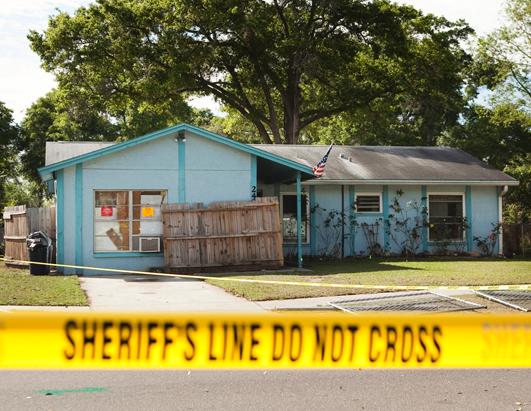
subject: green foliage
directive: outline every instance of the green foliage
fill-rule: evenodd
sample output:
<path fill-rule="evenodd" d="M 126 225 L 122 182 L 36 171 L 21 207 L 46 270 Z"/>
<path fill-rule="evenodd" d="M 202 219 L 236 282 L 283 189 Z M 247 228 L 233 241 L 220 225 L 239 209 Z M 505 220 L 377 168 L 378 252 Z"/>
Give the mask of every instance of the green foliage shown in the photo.
<path fill-rule="evenodd" d="M 446 224 L 435 224 L 429 224 L 430 236 L 433 232 L 433 236 L 439 240 L 432 240 L 433 246 L 434 254 L 439 255 L 462 255 L 465 253 L 466 241 L 455 241 L 451 240 L 453 232 Z M 468 230 L 470 226 L 466 217 L 454 217 L 453 220 L 458 226 L 458 232 L 463 234 Z"/>
<path fill-rule="evenodd" d="M 422 240 L 422 230 L 427 224 L 427 212 L 426 207 L 422 206 L 418 201 L 409 201 L 403 206 L 400 200 L 405 193 L 401 190 L 397 190 L 392 202 L 389 207 L 393 212 L 388 217 L 386 224 L 386 228 L 389 232 L 391 240 L 400 248 L 402 255 L 409 256 L 414 256 L 419 253 Z"/>
<path fill-rule="evenodd" d="M 319 238 L 312 240 L 321 246 L 317 251 L 320 257 L 329 257 L 338 258 L 342 256 L 343 236 L 344 232 L 350 233 L 355 232 L 358 225 L 353 213 L 334 209 L 328 209 L 321 207 L 318 203 L 310 208 L 310 213 L 314 215 L 317 222 L 313 227 Z"/>
<path fill-rule="evenodd" d="M 492 228 L 488 234 L 484 237 L 480 236 L 474 236 L 473 239 L 480 252 L 482 256 L 491 256 L 494 254 L 494 250 L 501 231 L 501 227 L 502 227 L 500 223 L 492 223 Z"/>
<path fill-rule="evenodd" d="M 531 116 L 511 103 L 506 103 L 490 108 L 474 105 L 466 109 L 463 115 L 463 122 L 450 130 L 439 138 L 439 145 L 458 147 L 498 168 L 502 169 L 514 159 L 531 152 Z"/>
<path fill-rule="evenodd" d="M 18 152 L 23 173 L 33 182 L 40 183 L 40 178 L 36 169 L 45 164 L 45 141 L 89 141 L 114 140 L 117 136 L 117 129 L 105 116 L 97 112 L 86 102 L 79 100 L 74 100 L 62 90 L 54 90 L 38 100 L 27 110 L 21 125 L 21 132 L 19 138 L 15 141 L 15 146 Z"/>
<path fill-rule="evenodd" d="M 528 113 L 531 106 L 531 53 L 531 36 L 530 32 L 531 22 L 531 2 L 527 0 L 507 0 L 505 12 L 508 24 L 479 40 L 471 73 L 472 87 L 484 85 L 495 91 L 494 102 L 510 102 L 527 108 Z"/>
<path fill-rule="evenodd" d="M 16 162 L 15 149 L 14 151 L 13 143 L 17 138 L 19 134 L 19 129 L 14 123 L 11 110 L 5 106 L 4 102 L 0 102 L 0 183 L 0 211 L 6 204 L 6 186 L 5 186 L 9 179 L 15 177 L 14 168 Z"/>
<path fill-rule="evenodd" d="M 26 180 L 13 178 L 4 183 L 4 187 L 5 199 L 4 197 L 5 206 L 24 205 L 31 207 L 40 207 L 42 203 L 41 193 L 42 191 L 42 187 L 39 183 L 27 181 Z"/>
<path fill-rule="evenodd" d="M 526 223 L 531 222 L 531 153 L 514 160 L 505 167 L 504 171 L 514 177 L 519 181 L 519 185 L 515 187 L 511 187 L 505 197 L 504 222 L 509 223 Z"/>
<path fill-rule="evenodd" d="M 460 100 L 461 70 L 468 58 L 459 45 L 472 31 L 463 21 L 452 23 L 442 18 L 422 14 L 409 6 L 400 6 L 385 0 L 366 2 L 343 0 L 328 2 L 301 0 L 292 1 L 150 0 L 100 0 L 69 15 L 61 12 L 51 18 L 44 34 L 33 32 L 29 35 L 32 47 L 41 57 L 45 69 L 54 72 L 61 86 L 119 121 L 133 114 L 129 107 L 141 112 L 143 105 L 163 104 L 162 111 L 173 108 L 175 113 L 186 108 L 183 101 L 190 93 L 210 95 L 237 112 L 257 130 L 263 142 L 296 143 L 302 130 L 316 121 L 344 112 L 355 112 L 371 105 L 390 104 L 408 122 L 414 123 L 425 141 L 431 142 L 440 125 L 456 116 L 455 105 Z"/>
<path fill-rule="evenodd" d="M 366 241 L 367 247 L 366 253 L 370 258 L 384 255 L 384 250 L 378 240 L 379 238 L 379 231 L 382 224 L 382 219 L 380 218 L 375 220 L 375 222 L 370 224 L 365 222 L 361 223 L 360 225 Z"/>

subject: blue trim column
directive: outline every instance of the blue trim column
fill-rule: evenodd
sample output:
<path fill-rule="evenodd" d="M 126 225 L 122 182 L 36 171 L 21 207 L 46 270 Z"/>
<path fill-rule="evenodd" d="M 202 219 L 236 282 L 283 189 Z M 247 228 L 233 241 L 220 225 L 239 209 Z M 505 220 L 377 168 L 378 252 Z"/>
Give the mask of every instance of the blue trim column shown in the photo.
<path fill-rule="evenodd" d="M 466 231 L 467 252 L 471 253 L 473 249 L 472 222 L 472 193 L 471 186 L 466 186 L 465 193 L 465 199 L 466 219 L 468 227 Z"/>
<path fill-rule="evenodd" d="M 185 139 L 179 137 L 177 141 L 178 145 L 178 203 L 186 203 L 186 190 L 185 167 Z"/>
<path fill-rule="evenodd" d="M 355 186 L 349 186 L 349 215 L 350 237 L 350 250 L 351 256 L 356 256 L 355 245 L 355 239 L 357 231 L 357 226 L 352 226 L 350 219 L 350 215 L 354 219 L 356 219 L 355 200 Z"/>
<path fill-rule="evenodd" d="M 315 186 L 311 185 L 309 188 L 310 213 L 310 235 L 311 255 L 314 256 L 316 255 L 317 241 L 316 218 L 316 215 L 314 207 L 316 206 L 316 199 Z"/>
<path fill-rule="evenodd" d="M 301 173 L 297 172 L 296 184 L 297 200 L 297 266 L 302 269 L 302 235 L 301 231 L 302 225 L 302 207 L 301 200 L 302 196 L 301 183 Z"/>
<path fill-rule="evenodd" d="M 83 167 L 82 162 L 76 165 L 75 174 L 75 222 L 76 226 L 75 243 L 75 257 L 76 265 L 81 266 L 83 265 Z M 76 273 L 83 274 L 83 270 L 79 269 L 76 269 Z"/>
<path fill-rule="evenodd" d="M 250 186 L 251 200 L 255 200 L 257 196 L 257 158 L 254 154 L 250 156 L 251 166 L 251 173 Z"/>
<path fill-rule="evenodd" d="M 56 262 L 59 264 L 64 264 L 64 174 L 62 169 L 56 172 L 56 241 L 57 252 L 56 253 Z M 56 271 L 63 273 L 64 271 L 63 267 L 58 267 Z"/>
<path fill-rule="evenodd" d="M 384 225 L 383 230 L 383 242 L 384 254 L 389 252 L 390 247 L 389 238 L 390 234 L 389 229 L 390 231 L 389 222 L 389 194 L 388 185 L 383 185 L 382 201 L 383 221 Z"/>
<path fill-rule="evenodd" d="M 424 224 L 421 230 L 422 249 L 424 253 L 428 251 L 428 227 Z M 422 211 L 427 212 L 428 208 L 427 187 L 426 185 L 421 185 L 421 203 Z M 426 220 L 425 222 L 426 224 L 429 222 L 429 218 L 427 214 L 423 214 Z"/>

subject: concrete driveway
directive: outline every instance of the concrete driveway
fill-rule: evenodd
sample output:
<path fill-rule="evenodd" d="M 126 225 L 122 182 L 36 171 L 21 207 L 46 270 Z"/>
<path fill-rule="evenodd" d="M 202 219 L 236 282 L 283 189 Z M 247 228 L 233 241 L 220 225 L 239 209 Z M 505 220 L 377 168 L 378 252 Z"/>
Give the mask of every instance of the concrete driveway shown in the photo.
<path fill-rule="evenodd" d="M 92 276 L 80 277 L 81 284 L 88 296 L 91 310 L 120 311 L 231 311 L 247 312 L 252 311 L 264 311 L 263 308 L 254 303 L 232 295 L 216 287 L 199 280 L 195 280 L 161 277 L 146 277 L 131 275 L 121 276 Z"/>

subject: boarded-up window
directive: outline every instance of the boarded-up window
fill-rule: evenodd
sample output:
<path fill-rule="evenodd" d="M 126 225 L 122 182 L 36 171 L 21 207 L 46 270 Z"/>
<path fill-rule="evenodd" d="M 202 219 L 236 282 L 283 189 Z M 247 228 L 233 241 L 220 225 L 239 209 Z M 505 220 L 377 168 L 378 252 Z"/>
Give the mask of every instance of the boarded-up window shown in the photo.
<path fill-rule="evenodd" d="M 162 222 L 161 205 L 166 202 L 166 191 L 158 190 L 141 191 L 121 190 L 114 191 L 106 190 L 104 191 L 95 191 L 94 228 L 94 251 L 98 252 L 125 251 L 156 251 L 158 247 L 142 247 L 141 238 L 149 238 L 151 243 L 161 241 L 156 239 L 162 237 Z"/>
<path fill-rule="evenodd" d="M 463 241 L 464 237 L 464 227 L 463 200 L 464 196 L 461 194 L 442 194 L 438 195 L 429 195 L 429 237 L 430 241 Z"/>
<path fill-rule="evenodd" d="M 372 212 L 381 213 L 381 196 L 379 193 L 371 194 L 356 194 L 356 212 L 361 213 Z"/>

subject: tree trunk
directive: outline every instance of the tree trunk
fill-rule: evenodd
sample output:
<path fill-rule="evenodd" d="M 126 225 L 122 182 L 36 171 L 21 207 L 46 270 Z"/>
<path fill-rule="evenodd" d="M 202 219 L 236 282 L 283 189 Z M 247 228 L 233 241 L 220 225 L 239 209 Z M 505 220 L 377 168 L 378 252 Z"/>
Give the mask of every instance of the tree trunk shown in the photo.
<path fill-rule="evenodd" d="M 300 75 L 295 71 L 288 76 L 288 84 L 286 89 L 286 93 L 284 97 L 284 126 L 285 142 L 288 144 L 297 144 L 300 132 L 300 105 L 301 93 L 299 85 L 300 79 Z"/>
<path fill-rule="evenodd" d="M 256 120 L 253 119 L 252 121 L 257 128 L 259 132 L 261 138 L 264 144 L 272 144 L 273 142 L 267 131 L 265 127 L 260 121 L 256 119 Z"/>

